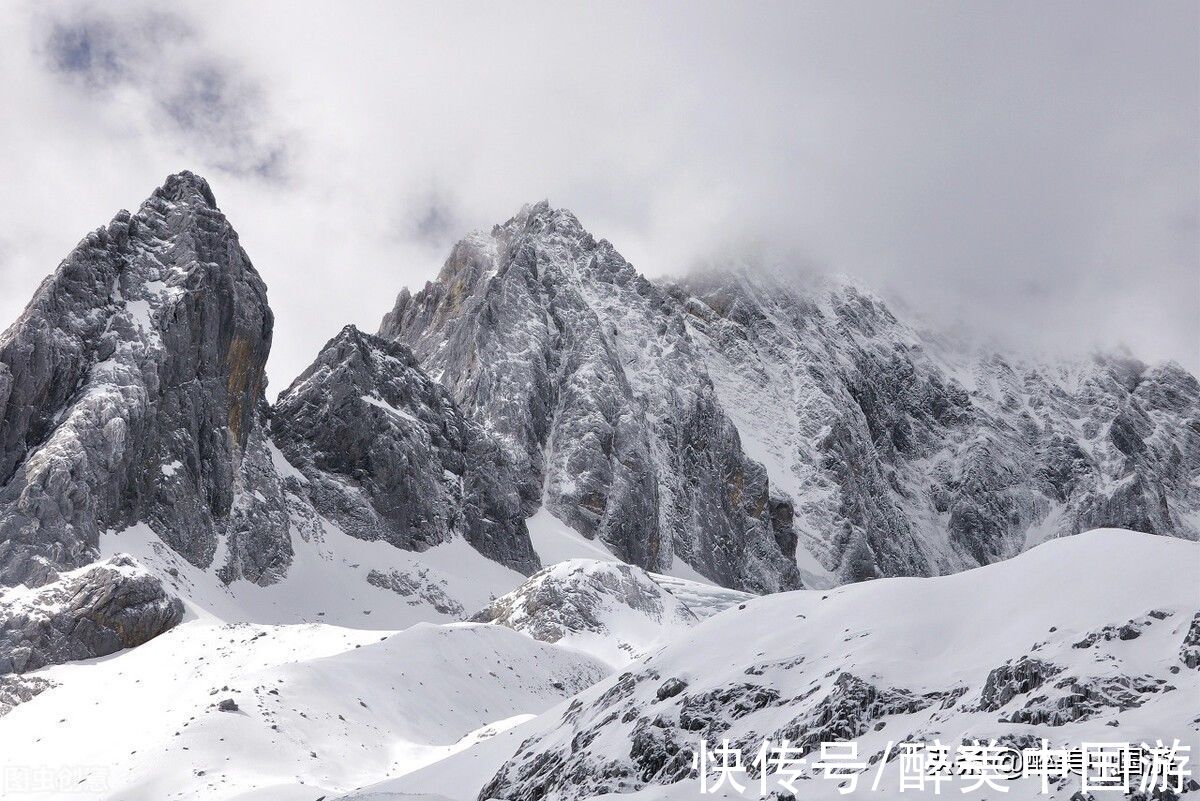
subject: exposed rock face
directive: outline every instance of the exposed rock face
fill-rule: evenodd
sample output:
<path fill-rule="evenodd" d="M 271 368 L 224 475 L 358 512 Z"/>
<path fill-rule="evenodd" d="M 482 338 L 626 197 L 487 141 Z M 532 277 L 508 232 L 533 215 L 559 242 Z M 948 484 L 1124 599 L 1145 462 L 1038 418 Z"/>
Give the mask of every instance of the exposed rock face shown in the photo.
<path fill-rule="evenodd" d="M 427 377 L 406 347 L 362 333 L 350 325 L 326 345 L 313 364 L 279 398 L 271 428 L 280 450 L 306 476 L 305 491 L 316 509 L 354 537 L 385 541 L 407 550 L 423 550 L 460 534 L 484 555 L 526 574 L 539 568 L 524 521 L 520 503 L 502 453 L 475 424 L 463 417 L 447 390 Z"/>
<path fill-rule="evenodd" d="M 557 564 L 542 570 L 512 592 L 500 597 L 473 617 L 473 621 L 499 624 L 549 643 L 563 643 L 594 651 L 589 644 L 600 642 L 610 646 L 601 657 L 622 665 L 682 629 L 695 625 L 700 618 L 642 569 L 628 564 L 578 559 Z"/>
<path fill-rule="evenodd" d="M 1163 678 L 1146 675 L 1119 675 L 1117 676 L 1077 678 L 1068 677 L 1055 683 L 1053 695 L 1040 695 L 1030 699 L 1023 707 L 1015 709 L 1002 718 L 1000 722 L 1056 727 L 1094 718 L 1107 713 L 1141 707 L 1152 694 L 1176 689 Z"/>
<path fill-rule="evenodd" d="M 557 517 L 642 568 L 661 570 L 676 556 L 723 585 L 763 592 L 797 586 L 789 562 L 799 538 L 799 566 L 819 581 L 854 581 L 878 576 L 943 574 L 1007 558 L 1044 539 L 1108 525 L 1196 539 L 1200 491 L 1200 382 L 1176 365 L 1147 366 L 1130 358 L 1105 356 L 1078 363 L 1020 363 L 992 354 L 964 354 L 897 318 L 880 300 L 843 281 L 786 278 L 734 270 L 697 274 L 678 284 L 648 282 L 605 241 L 595 241 L 570 213 L 542 203 L 487 233 L 471 235 L 456 246 L 437 280 L 415 295 L 403 290 L 381 327 L 380 336 L 409 343 L 427 370 L 449 388 L 463 409 L 497 436 L 512 460 L 527 514 L 542 500 Z"/>
<path fill-rule="evenodd" d="M 439 612 L 460 619 L 464 616 L 465 611 L 461 604 L 447 593 L 444 584 L 430 578 L 427 571 L 403 572 L 394 569 L 386 573 L 372 569 L 367 576 L 367 582 L 375 586 L 389 590 L 409 599 L 409 605 L 417 606 L 423 603 L 430 605 Z"/>
<path fill-rule="evenodd" d="M 58 570 L 77 568 L 95 559 L 99 532 L 145 522 L 194 565 L 208 566 L 224 542 L 223 576 L 268 583 L 284 572 L 291 556 L 286 516 L 263 436 L 265 365 L 273 324 L 264 286 L 203 180 L 187 172 L 172 176 L 133 214 L 120 212 L 109 225 L 87 236 L 40 288 L 20 319 L 0 337 L 0 585 L 52 582 Z"/>
<path fill-rule="evenodd" d="M 104 562 L 65 574 L 56 581 L 32 591 L 12 590 L 0 602 L 0 674 L 29 672 L 51 664 L 106 655 L 142 644 L 175 626 L 183 618 L 182 602 L 166 592 L 160 581 L 128 556 L 118 555 Z"/>
<path fill-rule="evenodd" d="M 45 691 L 58 685 L 48 680 L 37 676 L 25 676 L 14 674 L 0 675 L 0 718 L 11 711 L 15 706 L 28 701 Z"/>
<path fill-rule="evenodd" d="M 1005 706 L 1017 696 L 1036 690 L 1046 682 L 1062 671 L 1061 667 L 1036 658 L 1023 657 L 1015 662 L 1010 662 L 990 672 L 981 693 L 979 708 L 984 711 L 995 711 Z"/>
<path fill-rule="evenodd" d="M 1189 668 L 1195 669 L 1200 668 L 1200 612 L 1196 612 L 1192 618 L 1179 650 L 1179 659 Z"/>
<path fill-rule="evenodd" d="M 488 234 L 470 236 L 457 245 L 436 281 L 414 296 L 404 290 L 381 326 L 380 336 L 409 344 L 428 372 L 449 388 L 459 405 L 503 445 L 528 515 L 544 501 L 551 512 L 585 536 L 599 539 L 624 560 L 651 570 L 664 570 L 678 557 L 708 577 L 728 586 L 762 592 L 799 587 L 790 514 L 772 495 L 765 469 L 743 453 L 738 432 L 722 407 L 678 311 L 662 291 L 638 274 L 607 241 L 596 241 L 569 212 L 537 204 Z"/>
<path fill-rule="evenodd" d="M 688 331 L 747 447 L 764 462 L 775 492 L 793 499 L 800 543 L 844 582 L 877 576 L 940 574 L 1007 558 L 1044 539 L 1108 525 L 1196 540 L 1200 490 L 1200 382 L 1174 364 L 1149 367 L 1129 358 L 1099 357 L 1082 363 L 1019 363 L 994 355 L 964 355 L 898 319 L 881 301 L 844 282 L 815 280 L 805 283 L 759 274 L 715 273 L 693 276 L 670 292 L 686 314 Z"/>

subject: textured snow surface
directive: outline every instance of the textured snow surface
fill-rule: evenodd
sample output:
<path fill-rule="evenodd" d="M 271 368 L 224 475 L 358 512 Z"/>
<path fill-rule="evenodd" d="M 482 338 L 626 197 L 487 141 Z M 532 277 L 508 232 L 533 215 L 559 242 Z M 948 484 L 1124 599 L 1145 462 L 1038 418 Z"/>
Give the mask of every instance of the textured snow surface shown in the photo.
<path fill-rule="evenodd" d="M 135 556 L 183 599 L 191 616 L 230 622 L 274 623 L 321 622 L 350 627 L 399 629 L 420 622 L 449 622 L 459 620 L 520 583 L 524 577 L 481 555 L 460 538 L 416 554 L 383 542 L 361 540 L 344 534 L 332 523 L 318 518 L 306 540 L 293 531 L 294 561 L 285 579 L 266 587 L 240 580 L 227 585 L 213 572 L 193 567 L 167 546 L 143 523 L 119 533 L 108 532 L 101 539 L 101 554 L 129 553 Z M 386 581 L 371 582 L 371 574 L 405 578 L 393 590 Z"/>
<path fill-rule="evenodd" d="M 576 652 L 547 645 L 498 626 L 469 624 L 416 626 L 399 633 L 360 630 L 317 624 L 266 626 L 193 620 L 118 658 L 56 666 L 39 674 L 61 685 L 0 717 L 0 750 L 7 765 L 96 766 L 85 783 L 67 789 L 71 798 L 159 801 L 166 798 L 207 799 L 259 798 L 310 799 L 404 772 L 436 760 L 542 710 L 603 677 L 608 668 Z M 25 793 L 9 791 L 4 799 L 63 798 L 63 792 Z M 230 698 L 238 710 L 221 712 L 216 705 Z"/>
<path fill-rule="evenodd" d="M 572 700 L 506 734 L 356 798 L 405 798 L 405 793 L 440 792 L 453 799 L 474 799 L 486 783 L 488 792 L 505 799 L 579 799 L 642 790 L 623 799 L 700 799 L 696 781 L 690 777 L 690 750 L 700 737 L 727 738 L 755 749 L 764 737 L 804 742 L 856 738 L 864 759 L 884 749 L 887 742 L 941 740 L 956 744 L 968 736 L 1020 743 L 1046 737 L 1052 745 L 1179 738 L 1196 749 L 1200 671 L 1185 666 L 1181 648 L 1200 606 L 1200 545 L 1185 541 L 1115 530 L 1100 530 L 1049 542 L 1008 561 L 942 578 L 885 579 L 827 591 L 803 591 L 756 598 L 689 629 L 664 648 Z M 1004 672 L 1025 658 L 1051 665 L 1042 683 L 1007 695 L 987 688 L 1005 687 Z M 837 798 L 836 786 L 817 777 L 805 784 L 805 797 Z M 1019 782 L 1005 798 L 1035 798 L 1040 790 L 1036 783 Z M 894 765 L 878 790 L 885 797 L 900 796 Z M 1079 786 L 1052 788 L 1051 797 L 1068 798 Z M 661 690 L 672 679 L 687 685 L 673 694 Z M 672 764 L 688 776 L 677 782 L 670 773 Z M 1119 633 L 1127 625 L 1138 632 L 1132 639 Z"/>

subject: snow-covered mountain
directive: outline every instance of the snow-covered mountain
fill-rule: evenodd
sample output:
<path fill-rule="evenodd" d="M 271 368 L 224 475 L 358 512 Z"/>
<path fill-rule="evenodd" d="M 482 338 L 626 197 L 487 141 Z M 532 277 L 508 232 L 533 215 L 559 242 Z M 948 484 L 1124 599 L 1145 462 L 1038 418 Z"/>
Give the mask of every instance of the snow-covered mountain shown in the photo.
<path fill-rule="evenodd" d="M 738 425 L 746 451 L 765 465 L 774 488 L 793 500 L 799 540 L 843 581 L 879 576 L 942 574 L 1007 558 L 1040 541 L 1109 525 L 1196 540 L 1200 531 L 1200 382 L 1176 364 L 1146 365 L 1129 357 L 1102 354 L 1090 360 L 1047 363 L 960 351 L 897 318 L 881 300 L 845 281 L 813 280 L 804 285 L 763 274 L 715 273 L 691 276 L 673 292 L 725 407 Z"/>
<path fill-rule="evenodd" d="M 78 798 L 312 799 L 376 788 L 454 797 L 575 798 L 640 788 L 643 799 L 686 792 L 681 754 L 698 735 L 859 737 L 870 748 L 885 734 L 961 736 L 1194 736 L 1196 723 L 1175 702 L 1196 692 L 1200 470 L 1200 382 L 1178 367 L 1107 356 L 1079 363 L 1037 363 L 961 352 L 899 319 L 866 291 L 842 281 L 797 282 L 739 269 L 650 282 L 568 212 L 542 203 L 456 245 L 436 282 L 400 295 L 377 335 L 343 328 L 271 407 L 264 396 L 273 320 L 264 285 L 203 178 L 180 172 L 141 205 L 83 239 L 0 340 L 0 767 L 56 769 L 49 786 L 0 786 L 4 798 L 61 798 L 68 788 Z M 1146 533 L 1087 533 L 1107 525 Z"/>
<path fill-rule="evenodd" d="M 95 559 L 101 532 L 144 522 L 193 564 L 217 564 L 227 578 L 269 583 L 285 572 L 291 555 L 286 515 L 269 455 L 265 428 L 264 373 L 273 322 L 265 288 L 204 181 L 186 172 L 171 177 L 133 215 L 122 210 L 108 226 L 89 234 L 42 285 L 21 317 L 0 338 L 0 582 L 45 583 L 59 570 L 79 568 Z"/>
<path fill-rule="evenodd" d="M 1200 382 L 1176 364 L 1148 366 L 1129 357 L 1101 355 L 1086 361 L 1041 363 L 961 351 L 897 318 L 882 301 L 846 280 L 785 278 L 763 270 L 734 269 L 696 274 L 676 283 L 647 281 L 604 240 L 594 240 L 571 213 L 541 202 L 489 232 L 470 235 L 456 246 L 438 278 L 415 295 L 402 290 L 379 335 L 409 343 L 425 368 L 449 388 L 464 409 L 498 437 L 517 466 L 527 512 L 541 504 L 581 533 L 601 540 L 625 560 L 661 572 L 680 560 L 720 584 L 759 592 L 883 576 L 944 574 L 1009 557 L 1039 541 L 1105 525 L 1197 539 L 1200 527 Z M 795 553 L 799 575 L 779 560 Z M 642 520 L 630 544 L 628 520 Z"/>
<path fill-rule="evenodd" d="M 765 469 L 742 452 L 739 432 L 722 406 L 683 321 L 663 289 L 643 278 L 608 242 L 595 240 L 569 211 L 551 208 L 543 201 L 488 233 L 471 235 L 457 244 L 437 280 L 413 296 L 405 289 L 383 321 L 379 335 L 409 344 L 426 370 L 449 389 L 460 406 L 497 439 L 509 457 L 529 516 L 542 506 L 587 537 L 600 540 L 624 561 L 665 573 L 679 560 L 724 586 L 759 592 L 800 587 L 789 504 L 773 496 Z"/>
<path fill-rule="evenodd" d="M 821 741 L 856 741 L 864 770 L 859 792 L 902 798 L 923 795 L 900 790 L 897 744 L 983 740 L 1024 749 L 1048 741 L 1053 748 L 1076 747 L 1082 742 L 1179 740 L 1194 751 L 1200 747 L 1196 700 L 1200 695 L 1200 597 L 1200 544 L 1125 531 L 1105 530 L 1045 543 L 1011 560 L 949 576 L 923 579 L 886 579 L 825 590 L 770 595 L 727 610 L 688 630 L 659 651 L 508 733 L 420 771 L 346 797 L 373 801 L 433 797 L 469 801 L 497 798 L 513 801 L 609 798 L 637 799 L 764 798 L 756 775 L 739 777 L 747 792 L 702 796 L 691 756 L 703 738 L 715 747 L 725 738 L 744 751 L 748 765 L 764 740 L 789 742 L 813 762 Z M 1075 777 L 1054 782 L 1045 796 L 1036 777 L 1013 782 L 1004 798 L 1072 798 L 1081 785 Z M 806 769 L 800 782 L 802 797 L 838 798 L 838 784 Z M 885 752 L 888 760 L 876 790 L 869 790 Z M 768 775 L 767 792 L 781 792 L 777 775 Z M 941 792 L 962 794 L 952 785 Z"/>
<path fill-rule="evenodd" d="M 662 645 L 683 631 L 718 611 L 753 597 L 749 594 L 718 590 L 699 583 L 650 574 L 635 566 L 616 562 L 573 558 L 544 569 L 511 592 L 499 597 L 472 618 L 476 621 L 502 625 L 540 640 L 588 653 L 618 668 Z"/>

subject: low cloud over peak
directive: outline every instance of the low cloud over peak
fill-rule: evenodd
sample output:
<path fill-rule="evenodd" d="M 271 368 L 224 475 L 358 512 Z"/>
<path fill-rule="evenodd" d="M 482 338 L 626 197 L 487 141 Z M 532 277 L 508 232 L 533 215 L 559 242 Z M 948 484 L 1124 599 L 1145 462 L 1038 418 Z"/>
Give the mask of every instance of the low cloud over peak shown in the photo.
<path fill-rule="evenodd" d="M 1031 348 L 1080 350 L 1124 344 L 1144 360 L 1170 358 L 1200 370 L 1200 153 L 1199 9 L 1191 3 L 890 7 L 767 3 L 748 10 L 710 2 L 690 6 L 687 13 L 631 5 L 478 7 L 218 5 L 173 10 L 80 3 L 48 8 L 32 3 L 13 12 L 4 50 L 0 162 L 6 182 L 0 215 L 0 313 L 7 322 L 80 235 L 137 202 L 167 174 L 187 167 L 207 176 L 270 288 L 278 326 L 270 372 L 275 387 L 284 386 L 347 319 L 371 327 L 402 285 L 416 286 L 435 275 L 452 242 L 472 228 L 488 228 L 536 198 L 551 196 L 649 275 L 678 274 L 699 263 L 759 259 L 851 275 L 944 328 L 958 326 Z"/>

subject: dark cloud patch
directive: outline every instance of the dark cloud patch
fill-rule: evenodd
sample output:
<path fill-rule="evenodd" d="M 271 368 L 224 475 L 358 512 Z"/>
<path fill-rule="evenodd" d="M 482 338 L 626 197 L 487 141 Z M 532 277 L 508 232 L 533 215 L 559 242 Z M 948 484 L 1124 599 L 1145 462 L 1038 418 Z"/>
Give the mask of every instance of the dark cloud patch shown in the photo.
<path fill-rule="evenodd" d="M 181 134 L 199 142 L 213 154 L 214 163 L 225 171 L 273 180 L 285 178 L 288 164 L 286 141 L 261 128 L 265 106 L 259 88 L 241 79 L 232 67 L 210 62 L 198 61 L 179 73 L 171 84 L 160 89 L 157 98 L 162 109 Z"/>
<path fill-rule="evenodd" d="M 438 197 L 426 198 L 409 222 L 407 234 L 418 241 L 428 246 L 441 248 L 447 246 L 463 234 L 463 222 L 448 202 Z"/>
<path fill-rule="evenodd" d="M 222 171 L 276 181 L 285 178 L 289 169 L 289 138 L 271 127 L 267 101 L 260 86 L 248 78 L 242 64 L 215 55 L 189 22 L 175 14 L 143 9 L 135 12 L 107 6 L 79 6 L 56 16 L 47 11 L 40 19 L 38 50 L 43 53 L 50 70 L 83 91 L 111 95 L 118 89 L 132 89 L 144 102 L 150 116 L 166 134 L 176 137 L 184 149 L 204 154 L 206 163 Z"/>
<path fill-rule="evenodd" d="M 81 78 L 90 85 L 104 87 L 112 85 L 120 79 L 122 70 L 116 36 L 111 27 L 103 21 L 88 20 L 54 24 L 47 37 L 46 52 L 52 69 Z"/>
<path fill-rule="evenodd" d="M 155 11 L 148 11 L 126 19 L 116 19 L 93 6 L 74 10 L 62 16 L 42 16 L 40 47 L 51 69 L 77 80 L 91 89 L 108 89 L 123 82 L 138 82 L 143 67 L 154 61 L 162 61 L 162 50 L 191 40 L 194 34 L 190 26 L 180 17 Z"/>

